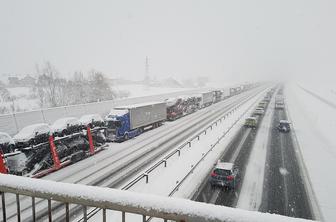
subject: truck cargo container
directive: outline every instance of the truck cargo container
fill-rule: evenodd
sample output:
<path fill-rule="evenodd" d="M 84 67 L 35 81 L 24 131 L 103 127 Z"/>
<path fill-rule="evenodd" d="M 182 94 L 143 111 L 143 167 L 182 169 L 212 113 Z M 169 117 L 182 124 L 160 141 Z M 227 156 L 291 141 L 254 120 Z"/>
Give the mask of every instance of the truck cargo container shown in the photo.
<path fill-rule="evenodd" d="M 211 91 L 207 92 L 201 93 L 201 108 L 203 108 L 209 106 L 213 103 L 213 93 L 214 92 Z"/>
<path fill-rule="evenodd" d="M 108 115 L 105 120 L 107 129 L 107 139 L 111 141 L 122 141 L 127 140 L 136 136 L 140 134 L 148 127 L 156 128 L 156 127 L 160 126 L 162 122 L 166 120 L 167 115 L 166 102 L 158 102 L 156 103 L 148 103 L 131 105 L 127 106 L 117 107 L 112 110 Z"/>
<path fill-rule="evenodd" d="M 223 89 L 222 92 L 222 100 L 223 100 L 231 96 L 230 92 L 230 88 L 225 88 L 227 89 Z"/>

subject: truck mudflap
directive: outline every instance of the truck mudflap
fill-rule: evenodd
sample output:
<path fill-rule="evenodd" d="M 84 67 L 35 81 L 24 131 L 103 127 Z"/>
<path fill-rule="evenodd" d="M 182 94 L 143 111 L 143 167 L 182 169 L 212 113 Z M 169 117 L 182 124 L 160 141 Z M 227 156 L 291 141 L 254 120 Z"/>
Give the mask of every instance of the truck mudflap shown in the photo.
<path fill-rule="evenodd" d="M 0 173 L 5 174 L 9 173 L 8 172 L 8 170 L 6 166 L 5 160 L 2 153 L 0 151 Z"/>

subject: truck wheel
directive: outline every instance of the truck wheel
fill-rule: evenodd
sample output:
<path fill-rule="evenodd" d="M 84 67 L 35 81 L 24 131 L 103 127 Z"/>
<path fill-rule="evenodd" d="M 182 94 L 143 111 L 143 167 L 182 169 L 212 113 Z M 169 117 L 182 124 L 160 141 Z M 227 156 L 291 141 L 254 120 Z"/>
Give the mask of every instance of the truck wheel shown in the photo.
<path fill-rule="evenodd" d="M 12 143 L 10 146 L 9 144 L 8 151 L 10 153 L 14 152 L 15 148 L 15 147 Z"/>
<path fill-rule="evenodd" d="M 128 134 L 127 132 L 124 136 L 124 140 L 128 140 L 129 138 Z"/>
<path fill-rule="evenodd" d="M 67 130 L 63 130 L 61 134 L 61 137 L 63 137 L 67 135 L 68 135 L 68 131 Z"/>
<path fill-rule="evenodd" d="M 35 139 L 30 139 L 28 143 L 29 146 L 35 145 L 36 141 Z"/>

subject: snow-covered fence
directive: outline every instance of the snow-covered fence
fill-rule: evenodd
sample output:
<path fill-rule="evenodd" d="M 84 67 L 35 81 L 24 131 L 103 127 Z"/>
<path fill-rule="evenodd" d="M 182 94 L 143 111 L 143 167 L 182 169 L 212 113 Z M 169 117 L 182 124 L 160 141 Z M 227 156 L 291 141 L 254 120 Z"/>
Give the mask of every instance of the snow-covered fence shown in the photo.
<path fill-rule="evenodd" d="M 97 113 L 103 116 L 107 115 L 108 113 L 113 107 L 153 101 L 162 101 L 170 97 L 174 97 L 184 95 L 189 95 L 201 92 L 198 90 L 187 90 L 189 91 L 184 91 L 162 94 L 149 96 L 130 98 L 114 100 L 106 101 L 84 104 L 51 108 L 32 111 L 26 112 L 21 112 L 12 114 L 0 115 L 0 132 L 5 132 L 11 135 L 15 134 L 24 127 L 31 124 L 40 123 L 45 123 L 52 124 L 56 120 L 63 117 L 70 117 L 70 116 L 78 118 L 85 114 Z"/>
<path fill-rule="evenodd" d="M 202 222 L 206 221 L 213 222 L 223 222 L 227 221 L 236 222 L 252 222 L 256 221 L 261 222 L 267 221 L 282 222 L 288 222 L 308 221 L 302 219 L 292 218 L 278 215 L 253 212 L 221 206 L 191 201 L 190 200 L 164 197 L 147 194 L 143 194 L 107 188 L 88 186 L 77 184 L 70 184 L 44 180 L 0 174 L 0 188 L 2 203 L 2 221 L 6 222 L 6 200 L 5 195 L 9 193 L 17 195 L 17 204 L 18 208 L 17 213 L 18 219 L 20 216 L 20 195 L 24 195 L 32 198 L 32 216 L 31 220 L 35 222 L 35 198 L 39 198 L 47 200 L 49 206 L 51 206 L 51 202 L 56 201 L 61 202 L 65 204 L 65 211 L 66 221 L 70 221 L 70 217 L 68 209 L 69 204 L 75 204 L 83 206 L 83 215 L 86 216 L 88 207 L 97 207 L 103 210 L 102 221 L 108 221 L 107 215 L 107 211 L 111 210 L 121 212 L 121 217 L 122 221 L 126 221 L 126 214 L 135 214 L 142 215 L 142 221 L 146 221 L 147 217 L 160 218 L 164 221 L 171 220 L 181 222 Z M 49 221 L 52 221 L 52 216 L 51 207 L 48 207 L 48 212 Z M 85 222 L 89 218 L 85 218 Z"/>

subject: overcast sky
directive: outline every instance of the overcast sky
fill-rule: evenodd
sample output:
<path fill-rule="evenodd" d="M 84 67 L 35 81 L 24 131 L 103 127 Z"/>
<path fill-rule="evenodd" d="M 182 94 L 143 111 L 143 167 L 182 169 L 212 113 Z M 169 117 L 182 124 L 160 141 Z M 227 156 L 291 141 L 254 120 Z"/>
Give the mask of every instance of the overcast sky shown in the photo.
<path fill-rule="evenodd" d="M 14 0 L 0 0 L 0 74 L 11 73 L 35 73 L 35 64 L 50 61 L 64 75 L 80 70 L 85 71 L 94 68 L 103 72 L 112 77 L 125 77 L 129 79 L 143 79 L 145 71 L 145 56 L 150 57 L 150 75 L 163 78 L 168 76 L 179 77 L 208 76 L 212 79 L 235 81 L 261 79 L 284 76 L 331 78 L 336 75 L 336 1 L 314 0 L 206 0 L 202 1 L 190 0 L 133 0 L 107 1 L 93 0 L 89 1 L 81 0 L 32 0 L 28 1 Z"/>

